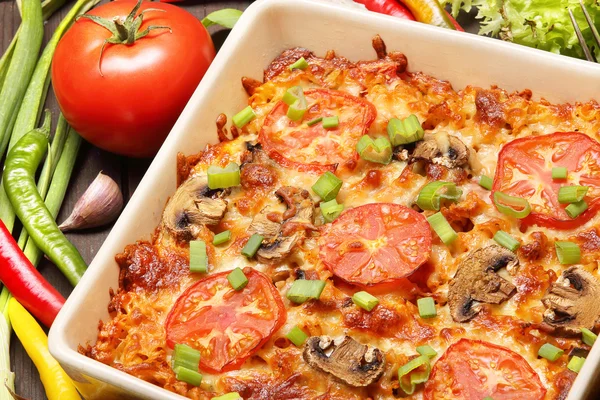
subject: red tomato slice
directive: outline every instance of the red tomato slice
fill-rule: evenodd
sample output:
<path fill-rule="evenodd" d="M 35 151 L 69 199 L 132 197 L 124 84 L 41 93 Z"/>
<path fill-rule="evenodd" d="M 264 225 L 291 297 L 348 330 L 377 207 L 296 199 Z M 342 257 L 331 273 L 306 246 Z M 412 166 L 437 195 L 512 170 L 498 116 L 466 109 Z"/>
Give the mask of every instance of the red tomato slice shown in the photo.
<path fill-rule="evenodd" d="M 177 344 L 185 343 L 201 352 L 200 369 L 216 373 L 238 369 L 248 357 L 252 355 L 286 322 L 286 312 L 280 294 L 267 276 L 251 268 L 245 268 L 244 273 L 249 281 L 246 287 L 239 291 L 233 289 L 227 279 L 229 271 L 208 276 L 194 284 L 183 293 L 176 302 L 166 320 L 167 344 L 172 348 Z"/>
<path fill-rule="evenodd" d="M 544 398 L 546 391 L 537 374 L 523 357 L 507 348 L 483 341 L 477 340 L 462 339 L 449 347 L 441 358 L 434 365 L 430 378 L 425 384 L 424 395 L 424 400 L 481 400 L 488 396 L 496 400 L 540 400 Z"/>
<path fill-rule="evenodd" d="M 335 220 L 323 234 L 320 240 L 320 259 L 335 275 L 350 283 L 365 286 L 391 282 L 409 275 L 428 259 L 431 249 L 431 231 L 425 218 L 417 212 L 402 205 L 387 203 L 375 203 L 361 206 L 348 210 Z"/>
<path fill-rule="evenodd" d="M 584 134 L 575 132 L 567 132 L 517 139 L 505 145 L 500 152 L 496 174 L 494 180 L 493 191 L 501 191 L 509 195 L 528 199 L 532 209 L 530 215 L 522 220 L 523 226 L 536 225 L 557 229 L 573 229 L 590 220 L 597 212 L 600 207 L 600 143 Z M 585 198 L 589 206 L 587 210 L 574 219 L 570 218 L 564 210 L 567 205 L 558 203 L 558 189 L 565 185 L 581 185 L 590 187 Z M 551 176 L 552 167 L 560 167 L 568 168 L 568 180 L 553 180 Z"/>
<path fill-rule="evenodd" d="M 343 92 L 321 89 L 313 89 L 304 92 L 309 107 L 302 121 L 292 122 L 286 115 L 288 106 L 281 101 L 277 103 L 265 119 L 262 130 L 259 135 L 259 141 L 269 156 L 283 166 L 306 172 L 323 173 L 327 171 L 335 171 L 337 164 L 357 157 L 356 145 L 361 136 L 367 133 L 376 116 L 376 109 L 370 102 Z M 339 126 L 334 129 L 324 129 L 320 122 L 309 128 L 305 123 L 316 118 L 329 116 L 339 116 Z"/>

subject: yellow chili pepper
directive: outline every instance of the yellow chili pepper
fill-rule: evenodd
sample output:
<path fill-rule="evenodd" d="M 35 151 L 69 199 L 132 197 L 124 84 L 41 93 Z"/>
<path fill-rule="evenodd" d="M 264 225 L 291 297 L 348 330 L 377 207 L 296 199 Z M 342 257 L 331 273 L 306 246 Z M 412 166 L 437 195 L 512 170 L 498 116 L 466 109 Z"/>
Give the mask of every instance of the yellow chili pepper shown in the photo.
<path fill-rule="evenodd" d="M 69 376 L 65 372 L 58 363 L 51 355 L 48 349 L 48 339 L 45 333 L 40 326 L 24 307 L 15 299 L 11 297 L 8 307 L 9 316 L 14 330 L 26 351 L 38 370 L 47 396 L 49 400 L 82 400 Z"/>

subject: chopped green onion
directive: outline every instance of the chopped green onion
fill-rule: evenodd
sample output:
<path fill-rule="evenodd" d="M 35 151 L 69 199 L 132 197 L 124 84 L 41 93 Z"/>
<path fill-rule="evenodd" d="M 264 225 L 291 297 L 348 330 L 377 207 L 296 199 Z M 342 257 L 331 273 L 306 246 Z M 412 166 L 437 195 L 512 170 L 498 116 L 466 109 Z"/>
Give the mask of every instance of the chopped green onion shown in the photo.
<path fill-rule="evenodd" d="M 560 264 L 567 265 L 572 264 L 576 264 L 580 262 L 581 254 L 580 247 L 576 243 L 565 241 L 555 241 L 555 248 L 558 260 L 559 260 Z"/>
<path fill-rule="evenodd" d="M 494 203 L 499 211 L 504 214 L 513 217 L 520 219 L 524 218 L 529 215 L 531 211 L 531 207 L 528 201 L 525 199 L 508 195 L 502 192 L 494 192 L 493 199 Z"/>
<path fill-rule="evenodd" d="M 587 210 L 588 206 L 588 204 L 583 200 L 578 202 L 569 204 L 566 208 L 565 206 L 565 212 L 570 216 L 568 217 L 573 218 L 573 219 L 577 217 L 582 213 Z"/>
<path fill-rule="evenodd" d="M 318 300 L 326 284 L 326 281 L 314 280 L 307 280 L 301 279 L 293 282 L 292 285 L 285 296 L 291 301 L 298 304 L 304 303 L 310 299 L 316 299 Z"/>
<path fill-rule="evenodd" d="M 576 373 L 579 373 L 585 362 L 585 358 L 576 356 L 573 356 L 569 362 L 567 366 L 568 369 Z"/>
<path fill-rule="evenodd" d="M 439 212 L 428 217 L 427 220 L 432 228 L 440 238 L 444 244 L 449 244 L 453 242 L 458 236 L 457 234 L 447 221 L 441 212 Z"/>
<path fill-rule="evenodd" d="M 331 222 L 337 218 L 341 213 L 344 209 L 344 204 L 338 204 L 335 198 L 327 202 L 320 202 L 320 209 L 324 219 L 327 222 Z"/>
<path fill-rule="evenodd" d="M 207 171 L 208 179 L 208 185 L 209 189 L 219 189 L 232 187 L 240 185 L 240 169 L 238 165 L 234 162 L 230 162 L 225 168 L 221 168 L 217 166 L 210 166 Z"/>
<path fill-rule="evenodd" d="M 338 127 L 339 125 L 339 120 L 338 116 L 333 116 L 329 117 L 323 117 L 322 121 L 322 125 L 324 129 L 333 129 Z"/>
<path fill-rule="evenodd" d="M 423 129 L 416 115 L 412 114 L 410 116 L 402 120 L 395 118 L 390 119 L 387 126 L 388 135 L 393 146 L 397 146 L 415 142 L 423 139 L 424 133 Z"/>
<path fill-rule="evenodd" d="M 333 174 L 333 173 L 329 171 L 322 175 L 321 175 L 314 185 L 313 184 L 312 189 L 321 199 L 321 200 L 326 202 L 335 199 L 343 183 L 343 181 Z"/>
<path fill-rule="evenodd" d="M 486 396 L 488 397 L 483 398 L 483 400 L 495 400 L 490 396 Z"/>
<path fill-rule="evenodd" d="M 417 303 L 420 317 L 425 319 L 430 318 L 436 317 L 437 313 L 434 300 L 432 297 L 425 297 L 417 300 Z"/>
<path fill-rule="evenodd" d="M 432 348 L 431 346 L 427 345 L 417 346 L 416 350 L 420 355 L 430 357 L 428 358 L 432 358 L 437 355 L 437 351 Z"/>
<path fill-rule="evenodd" d="M 200 386 L 202 380 L 202 376 L 199 372 L 183 367 L 178 367 L 174 369 L 176 375 L 176 379 L 187 383 L 194 386 Z"/>
<path fill-rule="evenodd" d="M 251 121 L 256 118 L 256 115 L 251 107 L 252 106 L 248 106 L 234 116 L 233 116 L 232 120 L 234 124 L 237 128 L 241 128 L 246 125 Z"/>
<path fill-rule="evenodd" d="M 405 364 L 398 369 L 398 378 L 401 389 L 407 394 L 410 395 L 414 392 L 416 385 L 425 382 L 429 379 L 431 368 L 429 357 L 421 355 Z M 425 371 L 417 372 L 412 372 L 421 366 L 425 366 Z M 406 382 L 405 375 L 408 379 L 409 383 Z"/>
<path fill-rule="evenodd" d="M 323 117 L 319 117 L 307 122 L 307 125 L 310 127 L 315 125 L 323 120 Z"/>
<path fill-rule="evenodd" d="M 568 203 L 574 203 L 582 201 L 590 187 L 584 186 L 572 185 L 574 186 L 563 186 L 559 188 L 558 195 L 558 199 L 559 203 L 563 204 Z"/>
<path fill-rule="evenodd" d="M 303 89 L 299 86 L 294 86 L 286 91 L 283 97 L 283 101 L 288 105 L 287 117 L 293 121 L 298 121 L 302 119 L 307 109 L 307 102 L 303 92 Z"/>
<path fill-rule="evenodd" d="M 308 337 L 308 335 L 297 326 L 294 326 L 288 333 L 286 336 L 295 346 L 300 347 L 302 346 Z"/>
<path fill-rule="evenodd" d="M 568 174 L 568 171 L 566 167 L 553 167 L 551 171 L 552 177 L 552 179 L 557 179 L 555 180 L 562 179 L 566 179 Z"/>
<path fill-rule="evenodd" d="M 590 346 L 593 346 L 597 338 L 597 335 L 595 334 L 590 330 L 586 328 L 582 328 L 581 331 L 582 335 L 582 339 L 584 343 Z"/>
<path fill-rule="evenodd" d="M 231 392 L 224 395 L 216 397 L 211 398 L 211 400 L 243 400 L 243 398 L 236 392 Z"/>
<path fill-rule="evenodd" d="M 204 241 L 200 240 L 195 240 L 189 242 L 190 262 L 190 271 L 194 273 L 204 273 L 208 272 L 208 258 L 206 250 L 206 245 Z"/>
<path fill-rule="evenodd" d="M 427 184 L 419 193 L 416 203 L 422 210 L 434 210 L 439 211 L 441 199 L 452 201 L 458 201 L 462 194 L 462 190 L 456 187 L 456 186 L 453 182 L 435 181 Z"/>
<path fill-rule="evenodd" d="M 553 362 L 559 359 L 564 353 L 565 352 L 561 349 L 548 343 L 546 343 L 540 347 L 538 351 L 538 356 L 546 359 Z"/>
<path fill-rule="evenodd" d="M 234 290 L 238 291 L 244 289 L 248 283 L 248 280 L 241 268 L 238 267 L 233 270 L 227 275 L 227 279 Z"/>
<path fill-rule="evenodd" d="M 493 238 L 497 243 L 513 252 L 514 252 L 520 247 L 520 242 L 504 231 L 500 230 L 496 232 Z"/>
<path fill-rule="evenodd" d="M 201 355 L 199 351 L 185 344 L 175 344 L 173 353 L 172 358 L 172 367 L 174 370 L 178 367 L 183 367 L 193 371 L 198 371 L 199 367 L 200 359 Z"/>
<path fill-rule="evenodd" d="M 213 239 L 213 244 L 215 245 L 219 245 L 228 242 L 231 238 L 231 230 L 227 230 L 215 235 Z"/>
<path fill-rule="evenodd" d="M 478 182 L 480 186 L 488 190 L 491 190 L 493 185 L 493 179 L 485 175 L 481 175 L 479 178 L 479 182 Z"/>
<path fill-rule="evenodd" d="M 390 143 L 388 139 L 384 137 L 380 137 L 373 140 L 369 135 L 365 135 L 360 138 L 356 146 L 356 149 L 361 159 L 368 161 L 384 164 L 389 164 L 391 160 L 393 151 Z"/>
<path fill-rule="evenodd" d="M 377 298 L 365 291 L 361 291 L 356 293 L 352 296 L 352 301 L 358 306 L 368 311 L 370 311 L 379 304 L 379 300 Z"/>
<path fill-rule="evenodd" d="M 299 69 L 303 70 L 307 68 L 309 66 L 307 62 L 304 57 L 302 57 L 288 67 L 290 70 Z"/>
<path fill-rule="evenodd" d="M 244 247 L 241 252 L 242 254 L 248 258 L 253 258 L 256 253 L 261 245 L 263 240 L 263 236 L 259 234 L 253 234 L 249 239 Z"/>
<path fill-rule="evenodd" d="M 295 103 L 299 99 L 304 97 L 304 95 L 303 90 L 301 86 L 295 86 L 290 88 L 285 92 L 285 93 L 282 98 L 283 102 L 289 106 L 290 106 Z"/>

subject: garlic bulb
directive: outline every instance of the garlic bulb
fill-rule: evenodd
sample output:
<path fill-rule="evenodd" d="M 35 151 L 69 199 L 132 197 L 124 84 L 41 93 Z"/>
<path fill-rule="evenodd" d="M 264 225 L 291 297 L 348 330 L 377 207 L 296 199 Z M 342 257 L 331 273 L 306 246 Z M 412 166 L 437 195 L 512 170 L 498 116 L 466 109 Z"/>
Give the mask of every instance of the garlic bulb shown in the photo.
<path fill-rule="evenodd" d="M 114 221 L 118 216 L 123 206 L 123 197 L 120 189 L 116 182 L 108 176 L 100 172 L 95 179 L 76 203 L 74 208 L 71 214 L 59 227 L 63 232 L 96 227 L 104 225 Z"/>

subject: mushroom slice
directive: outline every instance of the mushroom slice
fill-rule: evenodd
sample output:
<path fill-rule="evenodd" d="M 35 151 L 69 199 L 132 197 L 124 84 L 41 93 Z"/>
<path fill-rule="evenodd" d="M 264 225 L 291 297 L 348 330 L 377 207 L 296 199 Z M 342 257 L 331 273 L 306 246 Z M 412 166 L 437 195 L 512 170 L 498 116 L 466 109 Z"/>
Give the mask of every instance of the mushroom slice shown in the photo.
<path fill-rule="evenodd" d="M 579 336 L 581 328 L 593 329 L 600 320 L 600 283 L 592 274 L 580 267 L 570 267 L 551 285 L 542 302 L 547 309 L 544 313 L 544 323 L 551 332 L 560 336 Z"/>
<path fill-rule="evenodd" d="M 207 176 L 194 176 L 186 180 L 177 190 L 167 204 L 163 213 L 163 222 L 168 231 L 178 238 L 184 240 L 188 240 L 197 236 L 201 225 L 214 225 L 219 223 L 223 216 L 227 208 L 227 204 L 224 199 L 209 197 L 210 191 L 207 184 Z"/>
<path fill-rule="evenodd" d="M 374 347 L 360 344 L 355 340 L 348 336 L 346 336 L 335 341 L 326 336 L 318 337 L 314 336 L 307 339 L 304 349 L 303 356 L 304 360 L 312 367 L 332 375 L 343 382 L 351 386 L 358 387 L 364 387 L 378 380 L 383 375 L 385 363 L 383 353 L 378 349 Z"/>
<path fill-rule="evenodd" d="M 481 307 L 475 302 L 498 304 L 512 297 L 516 291 L 515 286 L 495 273 L 501 268 L 506 267 L 510 273 L 517 267 L 519 262 L 517 256 L 509 250 L 497 245 L 491 245 L 471 252 L 459 266 L 456 274 L 449 284 L 448 301 L 452 318 L 458 322 L 466 322 L 479 313 Z"/>
<path fill-rule="evenodd" d="M 412 155 L 412 160 L 422 160 L 450 168 L 462 167 L 468 164 L 470 152 L 466 145 L 457 137 L 443 132 L 439 132 L 435 134 L 428 133 L 424 135 L 424 139 L 416 144 L 415 149 Z"/>

